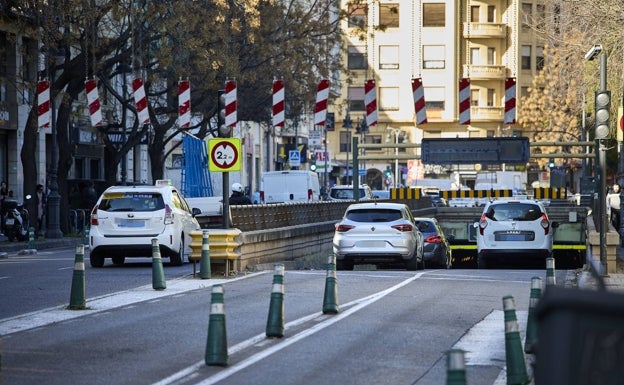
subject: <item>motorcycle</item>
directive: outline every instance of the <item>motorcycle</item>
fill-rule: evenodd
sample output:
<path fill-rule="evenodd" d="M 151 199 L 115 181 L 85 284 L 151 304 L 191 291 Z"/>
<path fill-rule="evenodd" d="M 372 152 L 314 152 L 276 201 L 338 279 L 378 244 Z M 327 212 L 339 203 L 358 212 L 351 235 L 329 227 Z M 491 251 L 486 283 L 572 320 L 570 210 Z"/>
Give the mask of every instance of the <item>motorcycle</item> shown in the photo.
<path fill-rule="evenodd" d="M 29 212 L 25 207 L 23 202 L 19 202 L 13 199 L 5 199 L 3 203 L 3 208 L 4 214 L 2 218 L 2 221 L 4 233 L 10 241 L 25 241 L 28 239 L 29 223 Z M 32 197 L 28 194 L 25 198 L 28 200 Z"/>

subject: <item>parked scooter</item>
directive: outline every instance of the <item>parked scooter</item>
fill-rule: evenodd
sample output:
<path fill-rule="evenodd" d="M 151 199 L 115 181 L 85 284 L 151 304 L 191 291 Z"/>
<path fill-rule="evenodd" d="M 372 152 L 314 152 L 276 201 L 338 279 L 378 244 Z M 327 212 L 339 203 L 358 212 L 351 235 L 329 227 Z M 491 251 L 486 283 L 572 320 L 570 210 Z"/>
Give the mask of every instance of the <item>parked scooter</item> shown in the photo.
<path fill-rule="evenodd" d="M 10 241 L 25 241 L 28 239 L 29 223 L 29 212 L 25 207 L 24 202 L 19 202 L 13 199 L 6 198 L 3 202 L 3 208 L 4 214 L 2 218 L 3 228 L 4 233 Z M 28 195 L 24 198 L 28 200 L 32 197 Z"/>

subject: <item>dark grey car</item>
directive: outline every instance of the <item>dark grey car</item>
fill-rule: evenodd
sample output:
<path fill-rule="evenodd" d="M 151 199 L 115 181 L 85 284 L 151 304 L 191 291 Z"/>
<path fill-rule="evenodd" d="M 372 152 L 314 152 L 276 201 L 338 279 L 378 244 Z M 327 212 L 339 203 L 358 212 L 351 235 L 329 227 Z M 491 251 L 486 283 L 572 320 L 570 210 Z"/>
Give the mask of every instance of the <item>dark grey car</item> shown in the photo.
<path fill-rule="evenodd" d="M 448 241 L 443 231 L 438 222 L 435 218 L 429 218 L 419 217 L 414 219 L 416 225 L 423 235 L 424 243 L 423 249 L 425 264 L 429 267 L 436 267 L 450 269 L 452 266 L 452 252 Z"/>

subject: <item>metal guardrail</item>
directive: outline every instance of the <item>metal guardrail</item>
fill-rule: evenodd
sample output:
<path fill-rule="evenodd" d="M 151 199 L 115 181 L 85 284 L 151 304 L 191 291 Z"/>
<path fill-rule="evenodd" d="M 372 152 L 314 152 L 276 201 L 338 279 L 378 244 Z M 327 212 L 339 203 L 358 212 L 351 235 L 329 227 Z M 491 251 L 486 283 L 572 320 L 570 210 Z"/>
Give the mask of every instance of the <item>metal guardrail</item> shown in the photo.
<path fill-rule="evenodd" d="M 90 210 L 84 209 L 70 209 L 69 212 L 69 229 L 72 234 L 84 234 L 85 228 L 89 226 Z"/>

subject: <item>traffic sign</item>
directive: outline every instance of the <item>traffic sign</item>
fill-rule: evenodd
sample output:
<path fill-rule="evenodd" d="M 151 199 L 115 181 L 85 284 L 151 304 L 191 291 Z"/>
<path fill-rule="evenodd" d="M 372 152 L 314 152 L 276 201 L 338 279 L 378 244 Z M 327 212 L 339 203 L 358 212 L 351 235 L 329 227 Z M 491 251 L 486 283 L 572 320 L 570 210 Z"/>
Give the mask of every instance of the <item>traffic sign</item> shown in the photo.
<path fill-rule="evenodd" d="M 213 138 L 208 140 L 208 153 L 210 154 L 209 165 L 209 171 L 220 172 L 241 171 L 241 159 L 240 155 L 241 147 L 241 143 L 240 138 Z"/>
<path fill-rule="evenodd" d="M 290 150 L 289 153 L 289 163 L 291 167 L 295 166 L 299 166 L 301 165 L 300 152 L 299 150 Z"/>
<path fill-rule="evenodd" d="M 504 163 L 515 164 L 524 164 L 528 162 L 530 153 L 529 139 L 525 137 L 501 137 L 499 138 L 431 138 L 422 140 L 421 149 L 421 156 L 423 164 L 472 164 L 476 163 L 489 164 L 500 164 Z"/>

